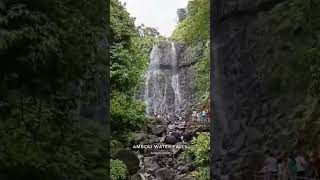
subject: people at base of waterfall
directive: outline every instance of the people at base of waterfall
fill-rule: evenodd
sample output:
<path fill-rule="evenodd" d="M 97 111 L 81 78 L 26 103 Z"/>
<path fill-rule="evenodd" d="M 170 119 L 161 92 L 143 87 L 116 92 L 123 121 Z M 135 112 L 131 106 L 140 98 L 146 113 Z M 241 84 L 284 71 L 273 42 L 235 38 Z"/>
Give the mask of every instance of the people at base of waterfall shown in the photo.
<path fill-rule="evenodd" d="M 203 110 L 201 115 L 202 119 L 203 124 L 204 123 L 206 119 L 206 111 Z"/>
<path fill-rule="evenodd" d="M 265 179 L 268 180 L 275 180 L 277 176 L 278 168 L 277 159 L 274 157 L 273 152 L 272 154 L 269 150 L 267 151 L 266 152 L 266 158 L 264 162 L 264 167 L 263 171 L 265 172 Z"/>
<path fill-rule="evenodd" d="M 199 117 L 200 113 L 198 112 L 196 112 L 196 120 L 198 123 L 200 119 L 200 115 Z"/>
<path fill-rule="evenodd" d="M 191 117 L 192 121 L 196 122 L 203 123 L 209 122 L 210 117 L 209 112 L 208 112 L 204 110 L 202 110 L 198 112 L 194 110 L 193 110 L 191 114 Z"/>
<path fill-rule="evenodd" d="M 209 122 L 210 120 L 210 112 L 207 112 L 206 115 L 206 122 Z"/>
<path fill-rule="evenodd" d="M 311 176 L 312 177 L 320 178 L 320 155 L 318 151 L 314 150 L 310 156 L 310 162 L 312 170 L 310 171 L 312 171 Z"/>
<path fill-rule="evenodd" d="M 291 153 L 290 154 L 287 161 L 288 174 L 289 180 L 294 180 L 296 179 L 297 171 L 296 161 L 295 160 L 294 155 L 295 154 Z"/>
<path fill-rule="evenodd" d="M 282 180 L 295 180 L 303 178 L 315 178 L 320 179 L 320 155 L 318 150 L 314 150 L 307 154 L 300 150 L 298 153 L 291 153 L 288 155 L 284 154 L 284 155 L 278 157 L 278 161 L 273 155 L 268 152 L 265 154 L 268 154 L 264 163 L 264 166 L 262 170 L 265 174 L 265 180 L 275 179 Z M 274 165 L 277 161 L 277 172 L 275 172 Z M 271 175 L 273 174 L 277 174 L 277 176 Z"/>
<path fill-rule="evenodd" d="M 307 161 L 306 161 L 305 157 L 301 151 L 300 150 L 297 154 L 297 156 L 295 158 L 297 169 L 297 176 L 304 177 L 306 176 L 306 172 L 308 165 Z"/>
<path fill-rule="evenodd" d="M 194 109 L 191 116 L 192 116 L 192 121 L 196 121 L 197 119 L 197 113 Z"/>
<path fill-rule="evenodd" d="M 281 155 L 278 159 L 278 180 L 288 180 L 288 173 L 287 162 L 286 158 L 287 160 L 287 155 Z"/>

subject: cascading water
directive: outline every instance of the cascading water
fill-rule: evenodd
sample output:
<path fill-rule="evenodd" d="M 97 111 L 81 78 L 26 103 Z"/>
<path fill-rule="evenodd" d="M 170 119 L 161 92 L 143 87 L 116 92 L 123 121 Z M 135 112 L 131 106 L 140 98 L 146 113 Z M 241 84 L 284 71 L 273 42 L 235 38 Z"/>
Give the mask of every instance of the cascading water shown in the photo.
<path fill-rule="evenodd" d="M 157 114 L 161 115 L 168 114 L 172 114 L 172 115 L 180 113 L 180 108 L 181 100 L 179 86 L 179 76 L 177 71 L 178 65 L 176 55 L 176 51 L 175 46 L 173 42 L 171 42 L 171 48 L 163 48 L 155 44 L 150 54 L 150 62 L 148 70 L 145 76 L 145 84 L 144 99 L 146 106 L 146 115 L 148 116 Z M 162 69 L 161 65 L 165 65 L 164 64 L 168 67 Z"/>
<path fill-rule="evenodd" d="M 173 76 L 171 78 L 171 85 L 174 91 L 175 96 L 174 103 L 175 110 L 175 114 L 180 114 L 180 110 L 181 98 L 179 87 L 179 74 L 177 72 L 177 67 L 176 51 L 174 43 L 172 41 L 171 46 L 172 46 L 171 51 L 172 60 Z"/>
<path fill-rule="evenodd" d="M 156 114 L 158 113 L 158 106 L 159 99 L 163 99 L 159 91 L 159 78 L 161 74 L 159 62 L 158 47 L 155 45 L 152 50 L 150 54 L 150 62 L 148 70 L 145 77 L 145 95 L 146 113 L 147 115 Z"/>

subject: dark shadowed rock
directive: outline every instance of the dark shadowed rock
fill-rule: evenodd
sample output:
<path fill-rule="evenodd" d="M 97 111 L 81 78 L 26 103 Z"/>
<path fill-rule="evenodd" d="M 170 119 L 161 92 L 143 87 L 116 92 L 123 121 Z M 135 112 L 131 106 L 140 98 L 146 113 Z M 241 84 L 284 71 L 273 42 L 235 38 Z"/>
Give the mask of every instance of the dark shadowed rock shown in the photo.
<path fill-rule="evenodd" d="M 160 168 L 162 169 L 158 169 L 155 173 L 155 177 L 159 180 L 170 180 L 174 179 L 174 175 L 169 168 Z"/>
<path fill-rule="evenodd" d="M 179 148 L 172 148 L 172 153 L 176 156 L 180 153 L 181 153 L 183 149 Z M 175 144 L 177 145 L 183 145 L 183 143 L 182 142 L 178 142 L 178 143 Z"/>
<path fill-rule="evenodd" d="M 195 134 L 194 133 L 189 131 L 190 132 L 186 132 L 181 136 L 183 136 L 183 140 L 186 142 L 188 142 L 192 140 Z"/>
<path fill-rule="evenodd" d="M 195 178 L 191 176 L 188 176 L 181 179 L 182 180 L 197 180 Z"/>
<path fill-rule="evenodd" d="M 177 138 L 176 137 L 171 135 L 167 135 L 164 140 L 165 143 L 175 145 L 173 144 L 177 143 Z"/>
<path fill-rule="evenodd" d="M 186 174 L 185 173 L 189 172 L 189 167 L 187 166 L 182 166 L 178 168 L 182 174 Z"/>
<path fill-rule="evenodd" d="M 144 161 L 145 165 L 145 171 L 148 173 L 154 173 L 157 169 L 161 168 L 160 167 L 155 158 L 153 157 L 145 157 Z"/>
<path fill-rule="evenodd" d="M 144 133 L 138 133 L 134 134 L 134 141 L 137 143 L 142 141 L 146 138 L 146 134 Z"/>
<path fill-rule="evenodd" d="M 163 125 L 156 125 L 152 127 L 152 133 L 155 135 L 160 136 L 166 131 L 166 127 Z"/>
<path fill-rule="evenodd" d="M 143 175 L 141 175 L 137 173 L 138 174 L 134 174 L 131 178 L 131 180 L 143 180 L 145 179 L 141 176 Z"/>
<path fill-rule="evenodd" d="M 133 151 L 127 150 L 121 150 L 116 153 L 115 158 L 120 160 L 124 162 L 127 167 L 130 174 L 135 174 L 140 168 L 139 164 L 140 164 L 139 158 L 137 156 Z"/>
<path fill-rule="evenodd" d="M 181 141 L 181 135 L 182 137 L 181 133 L 177 132 L 173 132 L 169 135 L 176 137 L 178 141 Z"/>

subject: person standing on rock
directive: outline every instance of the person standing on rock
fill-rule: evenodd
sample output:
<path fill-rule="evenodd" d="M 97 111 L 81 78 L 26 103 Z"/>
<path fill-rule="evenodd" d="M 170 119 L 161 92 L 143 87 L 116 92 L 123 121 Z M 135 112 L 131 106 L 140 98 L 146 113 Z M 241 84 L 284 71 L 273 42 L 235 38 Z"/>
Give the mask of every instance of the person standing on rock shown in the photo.
<path fill-rule="evenodd" d="M 202 119 L 202 123 L 205 124 L 206 115 L 206 111 L 203 110 L 201 115 Z"/>
<path fill-rule="evenodd" d="M 199 122 L 199 112 L 196 112 L 196 122 Z"/>
<path fill-rule="evenodd" d="M 289 156 L 287 163 L 288 169 L 288 174 L 289 180 L 296 180 L 297 169 L 296 162 L 294 158 L 294 156 L 292 152 Z"/>
<path fill-rule="evenodd" d="M 320 155 L 318 151 L 313 151 L 311 155 L 311 163 L 312 173 L 312 177 L 316 178 L 320 178 Z"/>
<path fill-rule="evenodd" d="M 264 163 L 265 171 L 265 179 L 268 180 L 276 180 L 277 178 L 278 167 L 277 160 L 274 156 L 270 151 L 267 151 L 266 154 L 267 155 L 266 159 Z"/>
<path fill-rule="evenodd" d="M 284 156 L 279 157 L 278 164 L 278 180 L 288 180 L 287 169 L 286 155 L 282 155 Z"/>
<path fill-rule="evenodd" d="M 308 167 L 307 162 L 304 157 L 302 152 L 299 152 L 295 159 L 297 166 L 297 176 L 301 177 L 305 177 L 306 175 L 307 165 Z"/>
<path fill-rule="evenodd" d="M 196 121 L 197 112 L 194 110 L 193 109 L 192 116 L 192 121 L 196 122 L 194 121 Z"/>
<path fill-rule="evenodd" d="M 206 122 L 209 123 L 210 117 L 210 112 L 207 112 L 206 115 Z"/>

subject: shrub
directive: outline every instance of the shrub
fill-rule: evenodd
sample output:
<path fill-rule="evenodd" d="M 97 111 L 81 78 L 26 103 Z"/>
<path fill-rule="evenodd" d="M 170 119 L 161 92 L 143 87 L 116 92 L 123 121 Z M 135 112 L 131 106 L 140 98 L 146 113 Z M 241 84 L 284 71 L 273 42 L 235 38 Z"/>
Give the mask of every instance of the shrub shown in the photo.
<path fill-rule="evenodd" d="M 127 168 L 125 164 L 120 160 L 116 159 L 117 160 L 111 160 L 110 163 L 111 167 L 110 165 L 110 171 L 111 179 L 114 180 L 126 180 L 127 172 Z"/>

